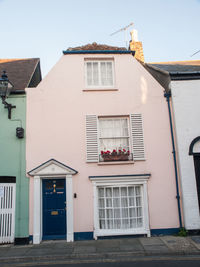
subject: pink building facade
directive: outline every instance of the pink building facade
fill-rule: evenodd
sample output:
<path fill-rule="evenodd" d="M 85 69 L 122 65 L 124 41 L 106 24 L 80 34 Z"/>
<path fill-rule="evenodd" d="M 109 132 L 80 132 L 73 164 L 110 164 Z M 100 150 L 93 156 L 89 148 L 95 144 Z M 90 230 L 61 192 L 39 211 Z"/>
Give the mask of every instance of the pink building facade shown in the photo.
<path fill-rule="evenodd" d="M 176 192 L 168 113 L 166 101 L 163 96 L 163 89 L 159 84 L 134 57 L 134 52 L 118 49 L 101 47 L 96 50 L 87 50 L 83 46 L 82 49 L 76 49 L 66 50 L 59 61 L 37 87 L 27 92 L 27 172 L 30 179 L 30 234 L 33 238 L 33 243 L 40 243 L 42 239 L 52 239 L 63 238 L 69 241 L 107 236 L 124 235 L 148 235 L 175 231 L 179 226 Z"/>

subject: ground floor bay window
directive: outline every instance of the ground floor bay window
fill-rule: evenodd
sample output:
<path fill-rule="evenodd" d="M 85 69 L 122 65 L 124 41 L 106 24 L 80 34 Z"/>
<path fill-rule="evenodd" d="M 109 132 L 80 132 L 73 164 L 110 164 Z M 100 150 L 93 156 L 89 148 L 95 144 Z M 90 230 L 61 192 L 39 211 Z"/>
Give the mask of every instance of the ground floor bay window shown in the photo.
<path fill-rule="evenodd" d="M 92 180 L 94 191 L 94 238 L 97 238 L 99 236 L 126 235 L 137 234 L 145 234 L 150 235 L 149 225 L 148 210 L 147 187 L 147 179 L 151 175 L 147 174 L 145 175 L 139 175 L 109 176 L 90 176 L 90 180 Z"/>

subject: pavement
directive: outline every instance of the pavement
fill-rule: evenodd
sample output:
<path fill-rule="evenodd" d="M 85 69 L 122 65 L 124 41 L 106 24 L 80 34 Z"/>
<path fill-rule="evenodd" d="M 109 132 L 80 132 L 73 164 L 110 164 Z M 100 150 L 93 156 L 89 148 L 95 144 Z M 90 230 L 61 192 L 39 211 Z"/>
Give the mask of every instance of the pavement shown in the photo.
<path fill-rule="evenodd" d="M 19 245 L 15 246 L 12 244 L 0 245 L 0 266 L 7 266 L 6 263 L 10 266 L 14 263 L 16 267 L 18 263 L 23 263 L 23 266 L 28 266 L 32 262 L 40 264 L 47 262 L 65 262 L 71 263 L 75 261 L 99 261 L 104 259 L 111 260 L 127 260 L 140 257 L 149 256 L 189 256 L 200 257 L 200 236 L 190 236 L 186 237 L 172 236 L 160 236 L 158 237 L 151 237 L 149 238 L 145 237 L 121 238 L 107 239 L 83 241 L 77 241 L 68 243 L 64 240 L 60 241 L 44 241 L 38 245 L 28 244 L 30 245 Z"/>

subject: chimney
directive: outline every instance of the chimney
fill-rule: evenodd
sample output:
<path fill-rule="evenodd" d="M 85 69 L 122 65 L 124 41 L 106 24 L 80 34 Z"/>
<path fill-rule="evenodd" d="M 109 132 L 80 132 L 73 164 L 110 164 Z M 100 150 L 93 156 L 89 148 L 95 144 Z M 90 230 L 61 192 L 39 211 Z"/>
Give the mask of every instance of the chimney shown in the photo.
<path fill-rule="evenodd" d="M 135 58 L 140 61 L 144 63 L 144 57 L 142 43 L 143 42 L 139 42 L 138 39 L 138 35 L 137 30 L 134 29 L 130 32 L 131 36 L 131 40 L 129 44 L 129 46 L 130 50 L 135 51 Z"/>

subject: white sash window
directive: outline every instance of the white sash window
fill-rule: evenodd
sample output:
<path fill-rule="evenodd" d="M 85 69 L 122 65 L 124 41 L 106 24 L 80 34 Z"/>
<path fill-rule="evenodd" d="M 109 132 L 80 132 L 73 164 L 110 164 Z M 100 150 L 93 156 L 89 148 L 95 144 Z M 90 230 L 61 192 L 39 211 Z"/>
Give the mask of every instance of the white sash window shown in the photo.
<path fill-rule="evenodd" d="M 114 85 L 114 77 L 113 64 L 113 60 L 86 60 L 85 63 L 86 83 L 86 87 L 108 87 L 113 87 Z"/>
<path fill-rule="evenodd" d="M 99 118 L 99 135 L 100 151 L 105 151 L 109 150 L 110 151 L 117 150 L 117 152 L 120 148 L 121 150 L 125 149 L 126 151 L 130 150 L 129 140 L 130 136 L 130 134 L 128 122 L 128 118 Z"/>
<path fill-rule="evenodd" d="M 113 175 L 103 176 L 89 176 L 89 179 L 93 182 L 94 202 L 94 236 L 95 240 L 98 236 L 127 235 L 142 234 L 146 234 L 150 237 L 149 220 L 148 209 L 148 205 L 147 182 L 151 174 L 134 174 L 132 175 L 121 175 L 117 176 Z"/>
<path fill-rule="evenodd" d="M 123 186 L 119 187 L 113 186 L 108 187 L 98 187 L 98 202 L 99 224 L 99 229 L 130 229 L 139 228 L 143 227 L 143 211 L 142 202 L 143 204 L 142 197 L 141 186 Z"/>

